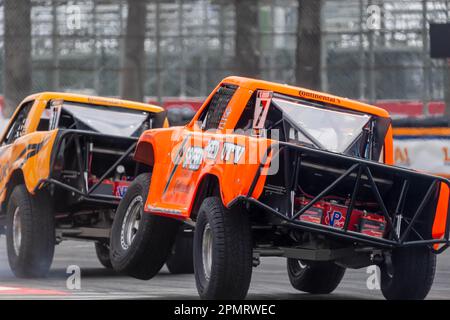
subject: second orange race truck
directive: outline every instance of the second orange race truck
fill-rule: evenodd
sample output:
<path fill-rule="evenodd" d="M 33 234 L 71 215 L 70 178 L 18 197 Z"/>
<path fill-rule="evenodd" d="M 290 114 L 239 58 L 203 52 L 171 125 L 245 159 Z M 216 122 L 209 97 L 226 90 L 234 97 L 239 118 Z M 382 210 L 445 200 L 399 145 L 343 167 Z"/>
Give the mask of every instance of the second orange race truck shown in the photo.
<path fill-rule="evenodd" d="M 55 244 L 66 239 L 74 239 L 95 241 L 96 252 L 100 262 L 106 267 L 111 267 L 109 256 L 109 234 L 116 207 L 134 177 L 150 169 L 146 164 L 133 162 L 132 153 L 141 133 L 149 129 L 169 126 L 163 108 L 151 105 L 122 100 L 53 92 L 44 92 L 27 97 L 18 107 L 1 137 L 0 154 L 0 230 L 6 233 L 7 250 L 10 267 L 17 277 L 40 277 L 46 275 L 52 262 Z M 182 254 L 170 256 L 176 272 L 181 272 L 178 260 L 183 259 L 185 267 L 182 271 L 189 269 L 189 261 L 184 259 Z M 181 248 L 191 244 L 185 239 Z M 180 239 L 186 238 L 182 229 Z"/>
<path fill-rule="evenodd" d="M 393 166 L 393 148 L 391 118 L 385 110 L 344 98 L 291 86 L 239 77 L 230 77 L 223 80 L 213 91 L 187 126 L 148 130 L 141 135 L 133 158 L 148 170 L 137 176 L 120 202 L 113 224 L 110 242 L 111 261 L 115 269 L 141 279 L 148 279 L 155 275 L 164 263 L 182 222 L 195 229 L 193 251 L 196 284 L 201 299 L 240 299 L 246 297 L 252 274 L 252 266 L 258 266 L 261 257 L 274 256 L 287 258 L 287 273 L 294 289 L 312 293 L 330 293 L 339 285 L 346 269 L 378 265 L 381 270 L 381 290 L 386 299 L 423 299 L 429 293 L 434 277 L 437 255 L 449 246 L 449 181 L 442 178 Z"/>

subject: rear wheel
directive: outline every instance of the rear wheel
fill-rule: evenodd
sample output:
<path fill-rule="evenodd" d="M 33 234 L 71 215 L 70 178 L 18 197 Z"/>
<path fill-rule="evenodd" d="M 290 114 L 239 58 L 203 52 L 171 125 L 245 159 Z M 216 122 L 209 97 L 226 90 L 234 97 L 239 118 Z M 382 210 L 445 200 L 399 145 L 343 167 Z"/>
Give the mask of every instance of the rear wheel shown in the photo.
<path fill-rule="evenodd" d="M 385 264 L 380 267 L 381 271 L 381 290 L 385 298 L 390 300 L 401 299 L 424 299 L 427 295 L 431 288 L 434 278 L 436 266 L 436 255 L 430 251 L 427 247 L 413 248 L 415 247 L 406 247 L 394 250 L 392 254 L 392 268 L 387 268 Z"/>
<path fill-rule="evenodd" d="M 156 275 L 166 261 L 175 239 L 179 226 L 179 222 L 173 219 L 149 214 L 144 212 L 144 206 L 150 184 L 151 177 L 151 173 L 145 173 L 140 175 L 133 181 L 119 205 L 115 215 L 111 231 L 110 248 L 110 258 L 114 270 L 124 273 L 139 279 L 147 280 Z"/>
<path fill-rule="evenodd" d="M 101 242 L 96 242 L 95 245 L 95 249 L 97 257 L 99 261 L 105 268 L 110 269 L 112 268 L 112 266 L 110 258 L 110 253 L 109 246 L 107 243 Z"/>
<path fill-rule="evenodd" d="M 199 210 L 194 237 L 194 266 L 197 289 L 201 298 L 206 299 L 244 299 L 249 288 L 252 271 L 252 242 L 251 231 L 247 215 L 239 210 L 230 210 L 224 207 L 220 198 L 216 197 L 209 197 L 204 200 Z"/>
<path fill-rule="evenodd" d="M 345 272 L 345 268 L 339 266 L 332 262 L 307 262 L 297 259 L 287 258 L 287 267 L 290 283 L 297 290 L 315 294 L 328 294 L 335 290 L 343 278 Z"/>
<path fill-rule="evenodd" d="M 27 188 L 23 185 L 18 185 L 13 190 L 8 202 L 7 211 L 6 237 L 8 258 L 11 269 L 16 276 L 25 278 L 46 276 L 50 268 L 53 259 L 55 242 L 54 217 L 50 198 L 46 192 L 40 192 L 34 196 L 28 193 Z"/>
<path fill-rule="evenodd" d="M 169 258 L 166 263 L 168 270 L 173 274 L 188 274 L 194 272 L 193 259 L 193 232 L 186 232 L 185 230 L 181 229 L 177 236 L 176 240 Z"/>

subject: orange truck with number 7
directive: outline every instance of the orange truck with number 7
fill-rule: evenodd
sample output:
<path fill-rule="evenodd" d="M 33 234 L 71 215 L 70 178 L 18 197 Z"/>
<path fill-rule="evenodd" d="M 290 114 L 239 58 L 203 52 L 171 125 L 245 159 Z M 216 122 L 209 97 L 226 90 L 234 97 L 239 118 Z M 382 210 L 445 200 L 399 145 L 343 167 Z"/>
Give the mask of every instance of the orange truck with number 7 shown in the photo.
<path fill-rule="evenodd" d="M 134 152 L 134 160 L 150 169 L 134 180 L 119 205 L 113 224 L 110 242 L 111 261 L 115 269 L 141 279 L 151 279 L 164 263 L 180 226 L 187 225 L 194 230 L 193 255 L 196 284 L 200 297 L 208 299 L 241 299 L 247 295 L 253 267 L 259 265 L 261 257 L 274 256 L 287 258 L 287 272 L 292 286 L 299 290 L 312 293 L 330 293 L 338 286 L 346 269 L 378 265 L 381 269 L 381 291 L 387 299 L 424 299 L 428 293 L 433 281 L 437 255 L 449 246 L 449 180 L 393 166 L 393 148 L 391 119 L 385 110 L 352 100 L 292 86 L 239 77 L 228 77 L 219 83 L 189 124 L 184 126 L 143 131 Z"/>

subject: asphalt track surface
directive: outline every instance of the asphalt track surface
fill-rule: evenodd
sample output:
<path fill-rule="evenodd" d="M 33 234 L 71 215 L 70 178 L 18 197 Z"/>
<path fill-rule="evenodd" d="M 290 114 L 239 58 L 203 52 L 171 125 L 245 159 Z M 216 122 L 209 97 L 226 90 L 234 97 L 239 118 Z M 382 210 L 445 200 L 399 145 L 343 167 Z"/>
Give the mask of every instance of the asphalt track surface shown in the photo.
<path fill-rule="evenodd" d="M 198 299 L 194 275 L 171 275 L 164 266 L 157 276 L 147 282 L 123 276 L 102 267 L 96 257 L 93 243 L 88 242 L 66 241 L 57 246 L 51 271 L 48 277 L 44 279 L 17 279 L 11 272 L 8 265 L 6 251 L 5 236 L 0 236 L 0 299 L 132 299 L 172 299 L 176 300 L 191 299 Z M 367 285 L 369 275 L 366 268 L 358 270 L 347 270 L 345 277 L 335 292 L 329 295 L 313 295 L 299 292 L 291 287 L 286 272 L 285 259 L 277 258 L 262 258 L 260 267 L 254 268 L 251 285 L 248 296 L 249 299 L 273 299 L 277 300 L 298 299 L 302 300 L 315 299 L 383 299 L 380 291 L 376 289 L 369 289 Z M 427 299 L 450 299 L 450 250 L 438 256 L 438 267 L 433 287 Z M 81 288 L 71 290 L 67 288 L 67 278 L 71 275 L 66 273 L 69 265 L 78 265 L 81 271 Z"/>

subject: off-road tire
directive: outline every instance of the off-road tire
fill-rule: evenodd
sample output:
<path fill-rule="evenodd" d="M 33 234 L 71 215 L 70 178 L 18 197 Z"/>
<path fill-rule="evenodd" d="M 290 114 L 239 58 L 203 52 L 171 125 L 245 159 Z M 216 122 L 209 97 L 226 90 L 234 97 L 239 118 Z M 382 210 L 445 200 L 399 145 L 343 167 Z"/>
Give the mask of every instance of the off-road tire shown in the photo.
<path fill-rule="evenodd" d="M 6 233 L 7 251 L 9 264 L 12 271 L 16 277 L 25 278 L 38 278 L 45 277 L 48 273 L 53 260 L 55 243 L 54 214 L 51 200 L 46 191 L 40 191 L 35 195 L 31 195 L 28 191 L 25 185 L 21 184 L 14 187 L 7 204 L 6 223 Z M 21 234 L 20 240 L 14 238 L 15 234 Z M 15 233 L 12 228 L 19 225 Z M 17 244 L 17 250 L 15 247 L 15 240 Z M 16 223 L 13 222 L 16 216 Z"/>
<path fill-rule="evenodd" d="M 97 257 L 99 261 L 104 267 L 108 269 L 112 269 L 112 263 L 111 265 L 110 255 L 109 244 L 102 242 L 95 242 L 95 249 Z"/>
<path fill-rule="evenodd" d="M 407 247 L 394 250 L 392 254 L 392 278 L 385 264 L 380 266 L 381 272 L 381 290 L 385 298 L 391 300 L 415 300 L 424 299 L 430 290 L 433 283 L 436 267 L 436 255 L 430 251 L 427 247 Z"/>
<path fill-rule="evenodd" d="M 175 274 L 190 274 L 194 272 L 193 259 L 193 233 L 191 232 L 187 233 L 181 229 L 176 238 L 175 243 L 173 247 L 170 255 L 166 263 L 166 265 L 170 273 Z"/>
<path fill-rule="evenodd" d="M 179 226 L 179 222 L 174 219 L 155 215 L 141 211 L 141 217 L 134 238 L 128 247 L 123 246 L 122 236 L 124 220 L 129 207 L 135 200 L 140 198 L 142 202 L 142 209 L 146 201 L 151 179 L 151 173 L 143 173 L 136 178 L 129 187 L 125 195 L 118 206 L 114 219 L 111 232 L 110 245 L 110 258 L 113 269 L 117 271 L 139 279 L 146 280 L 150 279 L 157 274 L 166 261 L 174 242 Z"/>
<path fill-rule="evenodd" d="M 202 299 L 244 299 L 248 291 L 251 279 L 252 271 L 252 241 L 251 230 L 247 214 L 244 212 L 236 209 L 230 210 L 224 207 L 219 197 L 209 197 L 204 200 L 200 207 L 198 215 L 194 237 L 194 267 L 197 289 Z M 206 250 L 210 253 L 211 268 L 204 268 L 203 247 L 203 240 L 206 235 L 206 231 L 209 227 L 210 250 Z M 206 269 L 210 270 L 209 277 L 209 281 L 205 273 Z"/>
<path fill-rule="evenodd" d="M 315 294 L 328 294 L 335 290 L 341 281 L 345 273 L 345 268 L 337 265 L 332 262 L 305 262 L 297 259 L 287 258 L 287 267 L 289 279 L 292 286 L 297 290 Z"/>

